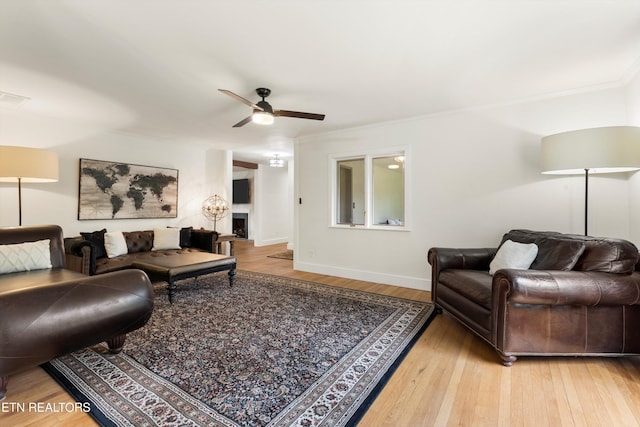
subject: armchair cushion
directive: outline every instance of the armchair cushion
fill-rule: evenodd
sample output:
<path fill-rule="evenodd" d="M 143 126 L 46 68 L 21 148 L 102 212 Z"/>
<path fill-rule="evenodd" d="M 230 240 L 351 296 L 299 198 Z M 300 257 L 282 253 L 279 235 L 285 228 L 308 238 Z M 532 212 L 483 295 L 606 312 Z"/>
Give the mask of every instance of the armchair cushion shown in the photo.
<path fill-rule="evenodd" d="M 538 247 L 538 254 L 530 268 L 534 270 L 557 270 L 568 271 L 573 269 L 584 252 L 586 247 L 585 243 L 580 241 L 566 240 L 553 237 L 549 237 L 539 242 Z"/>
<path fill-rule="evenodd" d="M 440 283 L 455 292 L 461 295 L 479 305 L 489 310 L 491 309 L 492 277 L 486 271 L 482 271 L 463 269 L 451 269 L 443 271 L 440 275 Z"/>
<path fill-rule="evenodd" d="M 541 248 L 551 248 L 554 243 L 563 242 L 566 246 L 567 242 L 580 242 L 584 244 L 584 248 L 577 261 L 571 269 L 579 271 L 593 271 L 624 274 L 629 274 L 633 272 L 639 256 L 638 250 L 633 243 L 622 239 L 594 237 L 545 231 L 543 232 L 520 229 L 510 231 L 503 236 L 503 242 L 508 239 L 522 243 L 535 243 Z M 560 266 L 566 261 L 565 268 L 571 264 L 571 258 L 576 255 L 575 251 L 573 254 L 567 254 L 567 260 L 558 262 Z M 541 265 L 534 263 L 531 269 L 546 269 Z M 579 251 L 579 246 L 575 246 L 572 250 Z M 543 257 L 549 261 L 551 257 Z M 569 245 L 563 248 L 568 249 Z"/>

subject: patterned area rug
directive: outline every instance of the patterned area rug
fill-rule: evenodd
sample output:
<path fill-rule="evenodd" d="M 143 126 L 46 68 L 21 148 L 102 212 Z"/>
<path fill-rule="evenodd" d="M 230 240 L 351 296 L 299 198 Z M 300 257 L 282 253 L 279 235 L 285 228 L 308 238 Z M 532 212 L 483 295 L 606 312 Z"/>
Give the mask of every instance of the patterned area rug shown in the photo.
<path fill-rule="evenodd" d="M 429 323 L 434 311 L 431 304 L 269 275 L 239 271 L 234 286 L 229 288 L 227 274 L 216 274 L 179 282 L 173 306 L 168 304 L 164 287 L 157 289 L 155 310 L 148 325 L 128 335 L 123 354 L 110 355 L 103 344 L 58 358 L 45 365 L 45 369 L 80 401 L 88 401 L 92 404 L 91 414 L 101 425 L 132 426 L 150 425 L 165 426 L 330 426 L 353 425 L 361 417 L 404 355 Z"/>
<path fill-rule="evenodd" d="M 273 258 L 289 260 L 293 260 L 293 250 L 288 250 L 286 251 L 281 253 L 270 255 L 269 255 L 266 257 Z"/>

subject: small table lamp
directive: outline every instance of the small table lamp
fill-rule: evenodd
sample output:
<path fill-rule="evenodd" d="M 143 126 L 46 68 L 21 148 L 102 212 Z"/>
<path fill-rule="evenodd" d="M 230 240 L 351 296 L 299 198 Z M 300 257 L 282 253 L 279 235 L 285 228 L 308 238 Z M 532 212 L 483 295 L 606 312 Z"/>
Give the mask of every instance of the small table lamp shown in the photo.
<path fill-rule="evenodd" d="M 585 174 L 585 235 L 588 235 L 588 180 L 590 174 L 628 172 L 640 169 L 640 128 L 629 126 L 615 126 L 571 131 L 548 136 L 542 138 L 541 153 L 542 174 Z"/>
<path fill-rule="evenodd" d="M 35 148 L 11 146 L 0 146 L 0 182 L 18 182 L 19 216 L 19 225 L 22 225 L 22 205 L 21 184 L 24 182 L 32 183 L 43 182 L 53 182 L 58 181 L 58 155 L 54 152 Z"/>

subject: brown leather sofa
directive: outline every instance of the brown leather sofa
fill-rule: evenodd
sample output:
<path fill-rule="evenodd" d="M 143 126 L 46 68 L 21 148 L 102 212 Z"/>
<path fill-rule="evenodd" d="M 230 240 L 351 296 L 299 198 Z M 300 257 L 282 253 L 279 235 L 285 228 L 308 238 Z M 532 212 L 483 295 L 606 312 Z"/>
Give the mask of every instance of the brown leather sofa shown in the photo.
<path fill-rule="evenodd" d="M 40 268 L 0 274 L 0 401 L 5 395 L 9 376 L 26 368 L 38 365 L 65 354 L 105 341 L 112 352 L 117 353 L 122 349 L 127 333 L 142 327 L 146 324 L 153 311 L 153 291 L 147 275 L 139 270 L 128 270 L 91 277 L 65 268 L 65 260 L 62 229 L 57 226 L 44 226 L 0 228 L 0 247 L 6 250 L 12 245 L 49 240 L 50 268 Z M 1 252 L 0 257 L 6 256 L 6 252 Z"/>
<path fill-rule="evenodd" d="M 69 237 L 64 239 L 66 261 L 68 268 L 85 274 L 92 275 L 132 268 L 134 262 L 142 258 L 157 257 L 196 252 L 204 252 L 215 253 L 218 233 L 212 230 L 185 228 L 180 229 L 180 249 L 171 249 L 156 251 L 152 251 L 154 240 L 154 230 L 122 232 L 126 242 L 128 253 L 117 257 L 107 258 L 104 246 L 104 237 L 100 238 L 107 230 L 102 230 L 74 237 Z"/>
<path fill-rule="evenodd" d="M 529 269 L 499 269 L 491 276 L 488 270 L 499 248 L 460 249 L 448 248 L 431 248 L 428 252 L 428 260 L 432 267 L 432 298 L 438 309 L 448 313 L 496 349 L 505 366 L 511 366 L 519 356 L 539 355 L 558 356 L 572 355 L 615 356 L 640 354 L 640 273 L 635 271 L 639 256 L 637 248 L 630 242 L 618 239 L 588 237 L 550 232 L 539 232 L 527 230 L 512 230 L 503 236 L 501 245 L 508 240 L 519 243 L 536 243 L 538 253 Z"/>

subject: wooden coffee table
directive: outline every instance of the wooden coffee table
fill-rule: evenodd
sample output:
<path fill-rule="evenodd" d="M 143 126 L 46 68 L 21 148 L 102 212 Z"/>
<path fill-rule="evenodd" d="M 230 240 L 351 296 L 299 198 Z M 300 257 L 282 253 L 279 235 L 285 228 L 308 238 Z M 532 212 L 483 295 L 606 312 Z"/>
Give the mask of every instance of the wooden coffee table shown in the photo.
<path fill-rule="evenodd" d="M 228 271 L 229 281 L 229 285 L 233 287 L 236 271 L 236 257 L 202 252 L 194 252 L 163 256 L 141 258 L 135 261 L 132 265 L 133 267 L 144 271 L 153 282 L 159 280 L 168 282 L 167 290 L 170 303 L 173 303 L 173 298 L 176 287 L 175 282 L 181 280 L 221 271 Z"/>

